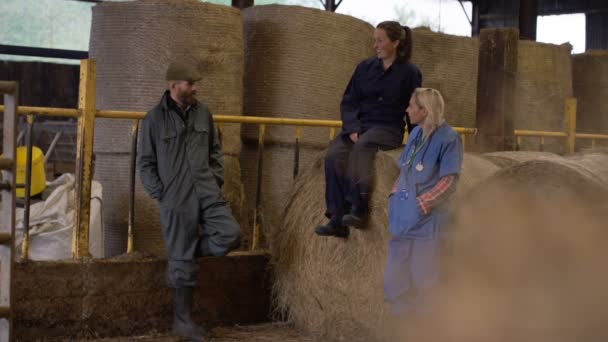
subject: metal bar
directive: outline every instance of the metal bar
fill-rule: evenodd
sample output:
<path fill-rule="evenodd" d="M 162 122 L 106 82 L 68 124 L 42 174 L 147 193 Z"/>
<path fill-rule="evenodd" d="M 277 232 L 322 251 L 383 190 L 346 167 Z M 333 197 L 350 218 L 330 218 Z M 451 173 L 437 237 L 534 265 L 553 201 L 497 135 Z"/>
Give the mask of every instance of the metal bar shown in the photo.
<path fill-rule="evenodd" d="M 226 115 L 218 114 L 213 116 L 214 122 L 219 123 L 261 124 L 270 125 L 304 126 L 311 127 L 329 127 L 334 129 L 330 131 L 330 139 L 333 139 L 335 135 L 335 128 L 340 128 L 343 123 L 339 120 L 305 119 L 298 119 L 267 117 Z M 78 118 L 80 115 L 80 111 L 76 109 L 41 107 L 19 107 L 19 115 L 35 114 L 39 117 L 71 117 Z M 143 112 L 99 110 L 95 114 L 95 118 L 124 119 L 143 119 L 147 113 Z M 454 127 L 454 130 L 458 133 L 472 134 L 473 135 L 477 134 L 477 128 Z M 0 105 L 0 112 L 4 111 L 4 106 Z"/>
<path fill-rule="evenodd" d="M 518 151 L 520 151 L 522 139 L 521 136 L 517 136 L 516 139 L 516 146 L 515 150 Z"/>
<path fill-rule="evenodd" d="M 35 114 L 39 117 L 72 117 L 76 118 L 80 115 L 77 109 L 61 108 L 39 107 L 33 107 L 20 106 L 18 109 L 18 115 L 24 115 Z M 0 112 L 4 112 L 4 106 L 0 104 Z"/>
<path fill-rule="evenodd" d="M 20 145 L 21 140 L 23 137 L 25 133 L 23 130 L 20 130 L 18 135 L 17 137 L 16 144 L 17 146 Z"/>
<path fill-rule="evenodd" d="M 217 123 L 216 126 L 217 127 L 218 139 L 221 147 L 222 145 L 223 147 L 223 134 L 222 136 L 223 124 L 221 123 Z"/>
<path fill-rule="evenodd" d="M 299 172 L 299 166 L 300 148 L 301 128 L 302 127 L 296 126 L 296 137 L 295 146 L 294 159 L 294 163 L 293 178 L 295 179 L 297 176 Z"/>
<path fill-rule="evenodd" d="M 514 135 L 522 137 L 526 136 L 531 137 L 547 137 L 566 138 L 567 136 L 568 135 L 564 132 L 550 132 L 546 131 L 526 130 L 514 130 Z"/>
<path fill-rule="evenodd" d="M 76 207 L 75 220 L 72 249 L 73 258 L 77 258 L 90 257 L 89 250 L 89 233 L 90 213 L 91 191 L 91 173 L 95 115 L 96 67 L 95 61 L 91 60 L 82 60 L 80 68 L 79 101 L 79 110 L 81 114 L 78 121 L 77 134 L 76 175 L 76 190 L 75 203 Z"/>
<path fill-rule="evenodd" d="M 331 127 L 329 131 L 329 138 L 330 142 L 333 141 L 333 140 L 335 136 L 336 131 L 335 127 Z"/>
<path fill-rule="evenodd" d="M 576 136 L 576 122 L 577 102 L 576 98 L 567 98 L 564 105 L 565 119 L 565 123 L 567 136 L 566 145 L 566 153 L 571 154 L 575 152 Z"/>
<path fill-rule="evenodd" d="M 134 231 L 135 213 L 135 187 L 136 175 L 137 153 L 138 136 L 139 128 L 139 120 L 134 120 L 133 123 L 131 133 L 131 157 L 130 166 L 129 189 L 129 209 L 128 226 L 128 230 L 127 253 L 129 254 L 133 252 L 134 248 L 134 236 L 133 229 Z"/>
<path fill-rule="evenodd" d="M 13 166 L 13 160 L 0 157 L 0 170 L 11 170 Z"/>
<path fill-rule="evenodd" d="M 10 318 L 13 299 L 13 284 L 14 250 L 15 252 L 14 240 L 9 244 L 0 245 L 0 309 L 2 318 Z M 2 151 L 3 157 L 14 161 L 16 157 L 16 148 L 17 117 L 18 109 L 17 103 L 18 99 L 18 84 L 15 83 L 12 94 L 4 94 L 3 138 Z M 4 182 L 12 185 L 11 189 L 0 189 L 1 200 L 0 203 L 0 233 L 11 236 L 15 236 L 15 173 L 16 163 L 13 162 L 10 170 L 2 170 L 2 178 Z M 13 322 L 9 319 L 0 319 L 0 342 L 9 342 L 13 334 Z"/>
<path fill-rule="evenodd" d="M 539 140 L 540 144 L 539 149 L 541 152 L 544 151 L 544 137 L 540 137 Z"/>
<path fill-rule="evenodd" d="M 45 48 L 31 47 L 8 45 L 0 45 L 0 54 L 16 55 L 25 56 L 44 57 L 51 58 L 74 59 L 88 59 L 88 51 L 67 50 L 63 49 L 55 49 Z"/>
<path fill-rule="evenodd" d="M 39 117 L 70 117 L 77 118 L 80 116 L 80 112 L 76 109 L 64 108 L 37 107 L 30 107 L 20 106 L 18 115 L 24 115 L 35 114 Z M 2 111 L 4 107 L 0 106 L 0 111 Z"/>
<path fill-rule="evenodd" d="M 10 233 L 0 233 L 0 244 L 6 244 L 12 241 L 12 237 Z"/>
<path fill-rule="evenodd" d="M 0 94 L 5 94 L 10 95 L 14 94 L 17 89 L 17 83 L 13 81 L 0 81 Z"/>
<path fill-rule="evenodd" d="M 253 223 L 253 230 L 252 245 L 251 249 L 256 250 L 259 244 L 260 232 L 261 205 L 261 198 L 263 166 L 264 138 L 266 125 L 262 123 L 259 127 L 257 161 L 256 190 L 256 196 Z"/>
<path fill-rule="evenodd" d="M 581 133 L 577 133 L 576 136 L 577 139 L 582 139 L 601 140 L 608 140 L 608 135 L 596 134 Z"/>
<path fill-rule="evenodd" d="M 56 145 L 61 136 L 61 131 L 58 131 L 55 135 L 50 145 L 45 154 L 44 159 L 44 164 L 46 164 L 52 153 L 55 148 Z"/>
<path fill-rule="evenodd" d="M 24 208 L 23 226 L 24 230 L 22 244 L 22 248 L 21 255 L 23 260 L 27 260 L 29 253 L 29 226 L 30 218 L 31 196 L 31 186 L 32 178 L 31 180 L 32 166 L 33 130 L 35 117 L 32 115 L 28 115 L 27 118 L 26 143 L 26 161 L 25 184 L 24 197 L 25 201 Z"/>
<path fill-rule="evenodd" d="M 591 139 L 591 148 L 595 148 L 596 142 L 596 140 L 595 139 Z"/>
<path fill-rule="evenodd" d="M 462 133 L 460 134 L 461 140 L 463 151 L 464 152 L 466 148 L 466 134 Z"/>

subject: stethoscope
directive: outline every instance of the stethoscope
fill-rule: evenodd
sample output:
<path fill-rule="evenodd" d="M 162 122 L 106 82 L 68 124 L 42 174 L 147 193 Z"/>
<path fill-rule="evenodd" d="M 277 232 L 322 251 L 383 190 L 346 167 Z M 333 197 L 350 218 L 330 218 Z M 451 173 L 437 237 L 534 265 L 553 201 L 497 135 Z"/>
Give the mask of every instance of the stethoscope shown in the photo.
<path fill-rule="evenodd" d="M 420 161 L 416 164 L 415 169 L 418 172 L 422 172 L 424 169 L 423 161 L 430 145 L 433 136 L 435 131 L 433 131 L 427 139 L 422 141 L 418 147 L 414 143 L 413 150 L 410 157 L 406 163 L 405 168 L 405 172 L 403 173 L 404 181 L 404 185 L 402 191 L 401 189 L 402 196 L 400 196 L 401 201 L 409 198 L 409 192 L 407 189 L 407 178 L 411 169 L 411 165 L 419 151 L 424 145 L 424 150 L 421 157 Z M 420 130 L 417 136 L 413 142 L 420 141 L 422 134 L 422 130 Z"/>
<path fill-rule="evenodd" d="M 423 140 L 420 144 L 420 146 L 415 146 L 418 144 L 414 144 L 410 159 L 406 162 L 407 173 L 409 173 L 412 164 L 420 149 L 424 145 L 424 150 L 421 157 L 420 161 L 415 165 L 415 170 L 421 173 L 424 169 L 423 161 L 430 145 L 431 141 L 435 131 L 433 131 L 427 139 Z M 417 136 L 414 140 L 415 142 L 419 142 L 422 136 L 422 130 L 420 130 Z"/>

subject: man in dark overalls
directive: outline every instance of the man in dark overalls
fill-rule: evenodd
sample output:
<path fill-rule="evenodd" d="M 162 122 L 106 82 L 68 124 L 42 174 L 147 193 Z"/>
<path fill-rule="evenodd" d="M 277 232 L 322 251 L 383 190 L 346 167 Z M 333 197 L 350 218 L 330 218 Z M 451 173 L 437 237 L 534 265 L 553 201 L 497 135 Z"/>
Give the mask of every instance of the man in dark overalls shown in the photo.
<path fill-rule="evenodd" d="M 223 256 L 240 245 L 240 228 L 223 197 L 221 190 L 223 183 L 223 163 L 219 140 L 215 131 L 211 114 L 206 105 L 196 100 L 196 82 L 202 78 L 194 67 L 176 61 L 168 67 L 166 74 L 169 89 L 164 93 L 159 104 L 149 111 L 143 121 L 138 163 L 141 181 L 147 193 L 159 203 L 162 228 L 168 258 L 167 281 L 172 293 L 175 313 L 173 327 L 174 334 L 198 340 L 208 336 L 208 332 L 194 323 L 191 317 L 193 288 L 196 284 L 198 268 L 195 258 L 205 256 Z"/>

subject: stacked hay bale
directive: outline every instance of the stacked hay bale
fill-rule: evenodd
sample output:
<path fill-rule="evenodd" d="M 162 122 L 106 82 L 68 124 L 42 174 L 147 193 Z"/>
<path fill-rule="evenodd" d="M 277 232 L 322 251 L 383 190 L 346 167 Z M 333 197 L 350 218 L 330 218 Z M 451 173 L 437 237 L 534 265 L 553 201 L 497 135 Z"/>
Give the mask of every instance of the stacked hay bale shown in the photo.
<path fill-rule="evenodd" d="M 423 86 L 438 89 L 442 94 L 446 103 L 445 113 L 447 122 L 452 126 L 463 127 L 476 127 L 476 110 L 479 40 L 475 38 L 462 37 L 433 32 L 426 28 L 418 28 L 413 30 L 413 47 L 412 62 L 420 68 L 423 76 Z"/>
<path fill-rule="evenodd" d="M 165 70 L 171 61 L 178 59 L 193 63 L 201 72 L 203 77 L 198 89 L 198 98 L 208 105 L 213 114 L 242 115 L 243 39 L 242 17 L 239 10 L 230 7 L 201 3 L 195 0 L 143 0 L 131 2 L 97 4 L 93 9 L 90 49 L 90 56 L 97 61 L 97 105 L 99 109 L 147 111 L 157 104 L 166 87 Z M 106 231 L 106 252 L 110 255 L 124 252 L 126 244 L 129 155 L 131 120 L 97 119 L 95 128 L 96 178 L 103 184 L 105 194 L 104 216 Z M 224 125 L 222 134 L 226 181 L 223 189 L 237 220 L 246 225 L 243 188 L 240 179 L 240 127 L 236 125 Z M 164 253 L 157 204 L 146 196 L 137 178 L 136 204 L 135 250 L 160 253 Z"/>
<path fill-rule="evenodd" d="M 324 187 L 323 154 L 319 154 L 316 161 L 298 177 L 289 197 L 282 226 L 272 227 L 270 246 L 275 275 L 274 298 L 279 311 L 287 316 L 299 328 L 316 335 L 321 339 L 369 340 L 380 333 L 380 325 L 386 318 L 383 302 L 383 270 L 386 258 L 386 248 L 389 237 L 387 230 L 387 198 L 399 171 L 395 163 L 400 151 L 378 152 L 375 163 L 375 175 L 374 188 L 370 203 L 370 220 L 367 230 L 351 230 L 351 236 L 346 240 L 320 237 L 314 234 L 313 227 L 325 222 L 324 213 Z M 499 168 L 479 156 L 465 154 L 462 175 L 454 202 L 458 202 L 472 186 L 492 175 Z"/>
<path fill-rule="evenodd" d="M 515 90 L 514 117 L 514 129 L 554 131 L 564 131 L 564 100 L 573 95 L 572 84 L 572 75 L 571 44 L 559 45 L 544 44 L 523 40 L 518 45 L 518 61 Z M 545 150 L 558 153 L 563 151 L 563 140 L 557 139 L 548 139 L 545 146 Z M 539 150 L 539 139 L 528 138 L 522 142 L 521 150 Z"/>
<path fill-rule="evenodd" d="M 608 104 L 605 100 L 608 96 L 608 51 L 602 50 L 590 51 L 583 54 L 575 55 L 573 59 L 573 80 L 574 96 L 578 99 L 577 108 L 577 131 L 582 132 L 591 133 L 608 134 Z M 580 139 L 577 143 L 581 143 Z"/>
<path fill-rule="evenodd" d="M 340 102 L 345 88 L 357 64 L 364 59 L 373 55 L 373 27 L 362 21 L 351 17 L 330 12 L 295 6 L 268 5 L 251 7 L 243 11 L 245 30 L 245 67 L 244 114 L 254 116 L 281 117 L 308 119 L 340 119 Z M 266 129 L 266 149 L 263 156 L 262 199 L 265 232 L 270 227 L 278 227 L 289 190 L 293 183 L 295 127 L 271 126 Z M 256 189 L 256 166 L 258 130 L 255 125 L 243 127 L 244 148 L 241 160 L 243 167 L 244 181 L 248 194 L 254 194 Z M 320 128 L 302 128 L 300 167 L 313 163 L 318 152 L 327 147 L 329 139 L 329 130 Z M 250 208 L 254 205 L 255 196 L 250 196 Z"/>
<path fill-rule="evenodd" d="M 450 300 L 442 300 L 444 311 L 434 317 L 434 328 L 450 337 L 444 341 L 571 341 L 575 340 L 604 341 L 608 338 L 603 318 L 608 314 L 608 300 L 604 294 L 608 279 L 604 270 L 608 257 L 605 246 L 607 236 L 606 223 L 608 216 L 608 154 L 599 151 L 565 158 L 555 156 L 524 162 L 502 170 L 472 191 L 457 208 L 458 236 L 452 258 L 446 264 L 448 282 L 442 292 Z"/>

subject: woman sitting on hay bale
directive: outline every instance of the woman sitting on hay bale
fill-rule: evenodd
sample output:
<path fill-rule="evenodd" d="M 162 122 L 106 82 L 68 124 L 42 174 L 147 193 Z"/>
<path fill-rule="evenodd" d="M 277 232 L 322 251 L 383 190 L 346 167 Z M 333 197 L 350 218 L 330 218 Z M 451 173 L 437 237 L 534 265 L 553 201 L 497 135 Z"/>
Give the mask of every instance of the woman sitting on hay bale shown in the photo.
<path fill-rule="evenodd" d="M 400 174 L 389 196 L 389 206 L 388 210 L 390 239 L 388 243 L 388 256 L 386 266 L 384 283 L 385 299 L 390 305 L 393 314 L 399 316 L 407 315 L 417 317 L 424 316 L 432 311 L 429 293 L 437 284 L 439 273 L 438 265 L 439 237 L 446 223 L 447 211 L 445 203 L 455 191 L 462 165 L 463 151 L 459 135 L 444 120 L 444 99 L 438 90 L 427 88 L 417 88 L 411 98 L 407 109 L 412 123 L 418 125 L 409 136 L 406 146 L 399 159 Z"/>
<path fill-rule="evenodd" d="M 417 67 L 409 62 L 412 48 L 412 35 L 411 30 L 394 21 L 386 21 L 378 24 L 374 34 L 377 57 L 367 59 L 358 65 L 345 91 L 341 105 L 342 131 L 331 144 L 325 160 L 326 196 L 326 215 L 330 220 L 328 224 L 319 226 L 314 231 L 319 235 L 346 238 L 349 234 L 348 226 L 363 228 L 367 215 L 373 161 L 377 151 L 395 149 L 401 145 L 404 132 L 404 111 L 407 105 L 407 100 L 415 89 L 421 85 L 422 76 Z"/>

